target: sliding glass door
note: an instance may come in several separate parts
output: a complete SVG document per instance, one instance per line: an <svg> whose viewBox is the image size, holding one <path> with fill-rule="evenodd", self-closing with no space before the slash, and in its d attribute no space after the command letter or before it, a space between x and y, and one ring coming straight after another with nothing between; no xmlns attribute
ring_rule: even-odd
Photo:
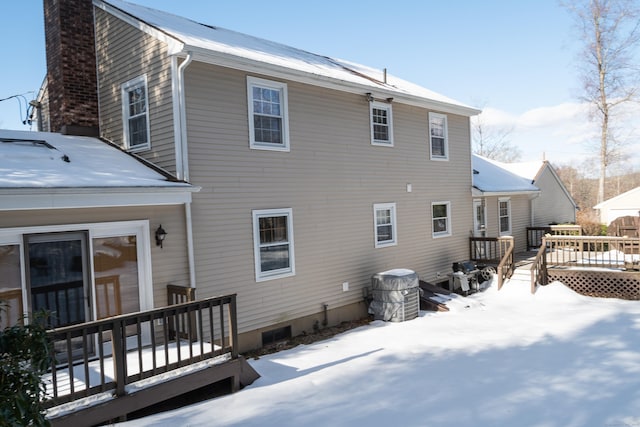
<svg viewBox="0 0 640 427"><path fill-rule="evenodd" d="M28 267L27 286L30 295L31 311L35 313L42 311L46 311L46 322L48 327L61 327L85 322L91 318L89 298L89 279L87 257L87 238L84 232L58 233L26 236L26 259Z"/></svg>

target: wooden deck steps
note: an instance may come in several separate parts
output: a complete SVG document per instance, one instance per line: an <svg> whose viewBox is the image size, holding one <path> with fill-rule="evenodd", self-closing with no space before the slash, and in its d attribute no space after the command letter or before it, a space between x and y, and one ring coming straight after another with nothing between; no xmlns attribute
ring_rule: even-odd
<svg viewBox="0 0 640 427"><path fill-rule="evenodd" d="M452 292L446 289L421 280L419 282L419 286L421 290L420 301L420 309L423 310L445 312L450 310L446 305L446 301L450 300L446 297L452 293Z"/></svg>

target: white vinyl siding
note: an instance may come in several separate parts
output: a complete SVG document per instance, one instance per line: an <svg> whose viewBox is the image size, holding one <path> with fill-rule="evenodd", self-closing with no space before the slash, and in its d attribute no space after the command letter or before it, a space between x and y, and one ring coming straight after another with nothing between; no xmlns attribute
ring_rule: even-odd
<svg viewBox="0 0 640 427"><path fill-rule="evenodd" d="M287 84L251 77L247 77L247 87L250 141L250 148L280 151L289 151L288 107Z"/></svg>
<svg viewBox="0 0 640 427"><path fill-rule="evenodd" d="M450 202L433 202L431 206L432 214L432 223L433 227L432 231L432 235L434 238L439 237L451 236Z"/></svg>
<svg viewBox="0 0 640 427"><path fill-rule="evenodd" d="M370 102L370 113L372 145L393 146L392 108L390 104L388 104L377 102Z"/></svg>
<svg viewBox="0 0 640 427"><path fill-rule="evenodd" d="M374 207L375 248L397 245L396 222L396 203L388 203L386 204L375 204Z"/></svg>
<svg viewBox="0 0 640 427"><path fill-rule="evenodd" d="M257 282L295 275L293 243L293 228L292 209L271 209L269 210L253 210L254 246L254 250L256 277Z"/></svg>
<svg viewBox="0 0 640 427"><path fill-rule="evenodd" d="M122 85L123 118L124 136L125 147L131 151L136 151L145 150L150 148L150 142L148 98L147 80L145 74L127 82Z"/></svg>
<svg viewBox="0 0 640 427"><path fill-rule="evenodd" d="M498 201L499 230L500 235L511 235L511 204L509 198L500 198Z"/></svg>
<svg viewBox="0 0 640 427"><path fill-rule="evenodd" d="M447 121L447 116L445 115L431 112L429 115L429 132L430 154L431 160L449 160L449 155Z"/></svg>

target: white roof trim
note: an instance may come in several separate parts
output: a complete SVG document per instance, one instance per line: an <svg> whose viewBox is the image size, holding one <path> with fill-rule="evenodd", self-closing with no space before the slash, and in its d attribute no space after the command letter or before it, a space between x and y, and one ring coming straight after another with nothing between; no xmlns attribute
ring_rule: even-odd
<svg viewBox="0 0 640 427"><path fill-rule="evenodd" d="M386 99L393 98L393 102L397 102L445 113L471 116L479 114L481 110L474 108L437 101L392 90L386 90L382 88L358 84L316 74L311 74L294 69L258 61L221 52L213 52L194 46L185 45L179 56L184 58L189 50L193 53L194 60L205 63L257 74L284 79L315 86L355 94L363 95L369 91L376 98Z"/></svg>
<svg viewBox="0 0 640 427"><path fill-rule="evenodd" d="M115 189L103 188L61 189L30 189L0 190L0 196L2 200L0 211L61 209L118 207L176 205L192 202L192 192L200 191L200 187L183 188L151 187L147 188Z"/></svg>
<svg viewBox="0 0 640 427"><path fill-rule="evenodd" d="M374 97L387 98L391 97L397 102L443 112L467 116L478 115L481 110L459 103L446 97L442 99L431 99L425 95L420 96L411 94L407 87L397 89L390 84L382 83L370 85L346 81L337 77L318 74L311 72L251 58L231 53L214 50L181 39L169 30L165 31L159 26L144 22L142 18L138 18L112 4L102 0L92 0L95 6L107 12L151 36L168 44L167 54L186 58L188 52L193 53L193 58L197 61L272 77L281 78L312 85L357 94L373 93ZM347 62L326 57L329 61L338 61L338 65L348 66ZM205 25L177 16L175 18L184 19L198 25ZM131 4L130 6L151 9L139 5ZM359 73L354 67L350 72ZM362 78L371 79L370 75Z"/></svg>

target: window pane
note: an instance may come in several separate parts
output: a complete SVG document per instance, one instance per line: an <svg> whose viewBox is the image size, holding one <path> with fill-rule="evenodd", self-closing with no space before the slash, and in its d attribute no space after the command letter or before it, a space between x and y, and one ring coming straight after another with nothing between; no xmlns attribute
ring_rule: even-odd
<svg viewBox="0 0 640 427"><path fill-rule="evenodd" d="M500 219L500 231L503 232L509 231L509 218L507 217L503 217L501 218Z"/></svg>
<svg viewBox="0 0 640 427"><path fill-rule="evenodd" d="M393 240L393 233L392 226L390 225L387 225L383 226L378 226L377 229L378 233L377 234L377 238L378 242L390 241Z"/></svg>
<svg viewBox="0 0 640 427"><path fill-rule="evenodd" d="M433 216L434 218L438 218L447 217L447 205L443 204L438 204L440 205L433 205L432 208L433 212Z"/></svg>
<svg viewBox="0 0 640 427"><path fill-rule="evenodd" d="M0 305L0 329L4 329L4 327L15 325L22 317L22 293L20 269L20 254L18 245L6 245L0 247Z"/></svg>
<svg viewBox="0 0 640 427"><path fill-rule="evenodd" d="M120 237L99 238L93 239L93 255L95 276L96 308L98 319L126 313L136 312L140 310L139 297L137 247L136 236L118 236Z"/></svg>
<svg viewBox="0 0 640 427"><path fill-rule="evenodd" d="M433 223L434 229L434 233L445 232L447 231L447 222L446 218L440 218L438 219L434 219Z"/></svg>
<svg viewBox="0 0 640 427"><path fill-rule="evenodd" d="M147 144L147 134L146 117L147 116L143 115L129 120L129 140L130 146L135 147L135 146Z"/></svg>
<svg viewBox="0 0 640 427"><path fill-rule="evenodd" d="M381 209L376 211L376 223L379 225L391 224L391 210L389 209Z"/></svg>
<svg viewBox="0 0 640 427"><path fill-rule="evenodd" d="M280 245L264 247L260 247L261 267L261 271L266 272L275 270L286 269L290 267L289 258L289 244L284 245Z"/></svg>
<svg viewBox="0 0 640 427"><path fill-rule="evenodd" d="M278 144L282 144L282 121L280 118L263 116L255 114L254 117L254 138L256 142L262 142Z"/></svg>
<svg viewBox="0 0 640 427"><path fill-rule="evenodd" d="M275 217L263 217L259 219L260 235L260 244L265 244L283 242L288 242L287 227L287 216L277 216Z"/></svg>
<svg viewBox="0 0 640 427"><path fill-rule="evenodd" d="M432 155L435 156L440 156L444 157L446 155L445 152L445 147L444 138L442 138L432 137Z"/></svg>

